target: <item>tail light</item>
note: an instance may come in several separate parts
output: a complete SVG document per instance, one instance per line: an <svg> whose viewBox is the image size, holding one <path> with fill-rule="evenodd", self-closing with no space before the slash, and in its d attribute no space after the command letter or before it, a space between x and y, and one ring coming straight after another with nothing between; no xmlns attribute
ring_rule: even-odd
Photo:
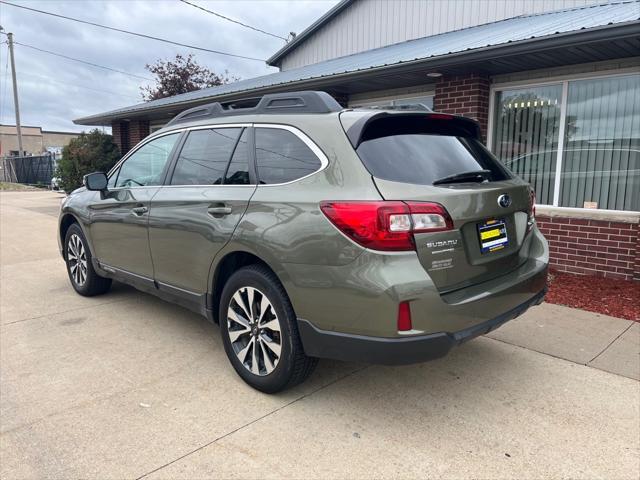
<svg viewBox="0 0 640 480"><path fill-rule="evenodd" d="M535 191L532 189L530 189L529 194L528 216L527 229L527 233L532 229L535 222Z"/></svg>
<svg viewBox="0 0 640 480"><path fill-rule="evenodd" d="M321 210L334 225L343 233L358 244L370 249L386 251L404 251L415 250L413 234L417 233L445 231L453 229L453 223L446 209L440 204L428 202L375 201L322 201L320 205Z"/></svg>

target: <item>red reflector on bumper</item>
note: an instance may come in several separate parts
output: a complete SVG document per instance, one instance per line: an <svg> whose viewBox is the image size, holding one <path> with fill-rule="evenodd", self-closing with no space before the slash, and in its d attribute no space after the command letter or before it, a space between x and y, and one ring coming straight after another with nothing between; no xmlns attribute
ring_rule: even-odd
<svg viewBox="0 0 640 480"><path fill-rule="evenodd" d="M398 331L407 331L412 330L412 324L410 308L409 302L401 302L399 305L398 312L397 325Z"/></svg>

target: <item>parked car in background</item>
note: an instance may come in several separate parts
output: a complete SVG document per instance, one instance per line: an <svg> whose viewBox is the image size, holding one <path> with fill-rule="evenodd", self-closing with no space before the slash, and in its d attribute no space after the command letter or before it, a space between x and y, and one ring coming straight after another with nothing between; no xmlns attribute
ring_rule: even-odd
<svg viewBox="0 0 640 480"><path fill-rule="evenodd" d="M73 289L86 297L107 292L113 278L192 309L219 323L225 350L236 372L251 386L273 393L301 382L313 371L319 357L387 364L406 364L443 356L455 345L490 331L544 300L549 247L535 225L533 193L530 186L502 166L481 143L479 125L470 119L426 111L343 109L323 91L266 95L259 100L209 105L187 110L135 147L108 174L96 173L85 176L85 185L67 197L60 214L59 242Z"/></svg>

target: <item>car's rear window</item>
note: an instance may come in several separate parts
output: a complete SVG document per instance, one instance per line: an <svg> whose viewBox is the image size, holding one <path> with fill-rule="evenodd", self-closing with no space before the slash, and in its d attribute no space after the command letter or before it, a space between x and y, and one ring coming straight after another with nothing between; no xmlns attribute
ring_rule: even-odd
<svg viewBox="0 0 640 480"><path fill-rule="evenodd" d="M487 170L486 177L488 181L498 181L512 178L510 174L477 139L469 136L460 136L460 129L452 129L451 134L447 134L446 122L450 120L426 120L422 117L386 118L373 121L367 128L357 149L357 153L370 173L375 177L387 180L415 184L432 185L434 181L462 173Z"/></svg>

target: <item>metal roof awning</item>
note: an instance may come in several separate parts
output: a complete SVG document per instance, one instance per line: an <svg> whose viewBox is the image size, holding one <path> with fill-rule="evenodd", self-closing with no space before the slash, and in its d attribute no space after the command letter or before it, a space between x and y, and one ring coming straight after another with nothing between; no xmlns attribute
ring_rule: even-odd
<svg viewBox="0 0 640 480"><path fill-rule="evenodd" d="M336 94L348 94L375 90L424 84L430 81L425 72L437 70L442 73L453 74L473 72L495 74L636 56L640 50L640 0L633 0L625 2L599 5L507 19L488 24L403 42L302 67L139 104L74 120L78 125L109 125L112 121L139 118L154 119L169 118L187 108L218 100L231 100L245 96L297 89L320 89Z"/></svg>

